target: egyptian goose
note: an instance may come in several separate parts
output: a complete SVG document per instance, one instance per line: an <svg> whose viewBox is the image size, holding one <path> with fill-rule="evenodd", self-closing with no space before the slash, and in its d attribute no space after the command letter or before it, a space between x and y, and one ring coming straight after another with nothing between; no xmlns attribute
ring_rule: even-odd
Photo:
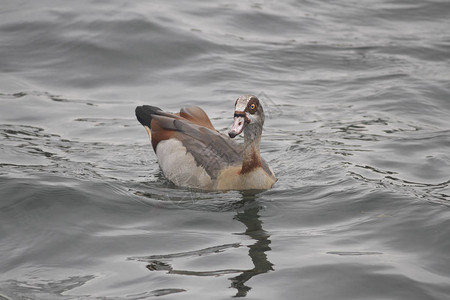
<svg viewBox="0 0 450 300"><path fill-rule="evenodd" d="M256 96L246 95L238 98L235 103L234 122L227 136L218 132L213 126L205 112L200 107L192 107L182 108L179 113L174 114L163 111L159 108L146 105L137 107L135 112L138 120L147 130L161 169L167 179L179 186L208 190L234 190L269 189L277 180L273 172L266 162L260 156L260 143L264 118L264 113L260 102ZM244 131L244 142L243 146L230 139L238 135Z"/></svg>

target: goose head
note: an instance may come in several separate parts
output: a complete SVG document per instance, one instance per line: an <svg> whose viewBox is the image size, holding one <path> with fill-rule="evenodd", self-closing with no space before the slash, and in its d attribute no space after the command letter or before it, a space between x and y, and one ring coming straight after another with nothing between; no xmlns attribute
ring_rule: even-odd
<svg viewBox="0 0 450 300"><path fill-rule="evenodd" d="M247 140L247 138L253 139L261 135L265 117L263 109L259 100L256 96L250 95L245 95L239 97L236 101L235 105L234 118L233 124L228 134L232 138L244 132L244 136Z"/></svg>

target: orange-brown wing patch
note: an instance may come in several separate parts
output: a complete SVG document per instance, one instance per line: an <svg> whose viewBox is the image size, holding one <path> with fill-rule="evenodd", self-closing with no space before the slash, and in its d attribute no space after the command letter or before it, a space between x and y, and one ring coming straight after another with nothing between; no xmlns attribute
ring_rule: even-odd
<svg viewBox="0 0 450 300"><path fill-rule="evenodd" d="M201 108L197 107L189 107L185 108L181 108L180 113L175 113L175 114L159 111L158 110L158 114L152 115L152 118L150 126L151 130L151 140L154 151L156 147L160 141L169 139L175 137L181 139L184 137L178 132L180 129L175 127L174 122L176 120L184 120L191 123L208 128L214 131L216 131L209 118L205 112Z"/></svg>
<svg viewBox="0 0 450 300"><path fill-rule="evenodd" d="M152 146L155 152L156 152L156 148L158 144L160 141L169 139L173 137L176 131L167 128L164 123L168 123L167 119L174 121L172 120L174 119L168 118L154 117L151 121L151 140Z"/></svg>
<svg viewBox="0 0 450 300"><path fill-rule="evenodd" d="M210 129L215 131L217 129L215 129L205 111L203 110L199 107L194 106L192 107L186 107L181 109L179 115L184 118L195 124L206 127Z"/></svg>

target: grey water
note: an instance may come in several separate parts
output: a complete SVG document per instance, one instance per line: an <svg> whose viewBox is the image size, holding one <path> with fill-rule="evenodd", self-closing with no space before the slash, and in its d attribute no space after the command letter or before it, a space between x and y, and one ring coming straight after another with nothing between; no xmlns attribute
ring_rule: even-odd
<svg viewBox="0 0 450 300"><path fill-rule="evenodd" d="M450 2L446 0L279 1L263 0L227 1L37 1L3 0L0 7L0 299L229 299L235 297L254 299L450 299ZM174 186L162 176L144 128L135 120L134 107L147 103L175 113L183 106L197 105L205 110L218 130L225 133L231 124L235 99L242 94L258 95L267 114L260 151L279 179L271 190L256 193L195 191Z"/></svg>

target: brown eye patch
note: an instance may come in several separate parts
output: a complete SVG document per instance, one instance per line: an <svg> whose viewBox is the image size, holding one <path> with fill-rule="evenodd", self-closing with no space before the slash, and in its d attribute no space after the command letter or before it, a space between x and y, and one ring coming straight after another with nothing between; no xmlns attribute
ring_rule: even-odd
<svg viewBox="0 0 450 300"><path fill-rule="evenodd" d="M257 98L253 97L249 100L249 101L247 105L247 109L250 114L254 114L257 110L259 105L259 100Z"/></svg>

